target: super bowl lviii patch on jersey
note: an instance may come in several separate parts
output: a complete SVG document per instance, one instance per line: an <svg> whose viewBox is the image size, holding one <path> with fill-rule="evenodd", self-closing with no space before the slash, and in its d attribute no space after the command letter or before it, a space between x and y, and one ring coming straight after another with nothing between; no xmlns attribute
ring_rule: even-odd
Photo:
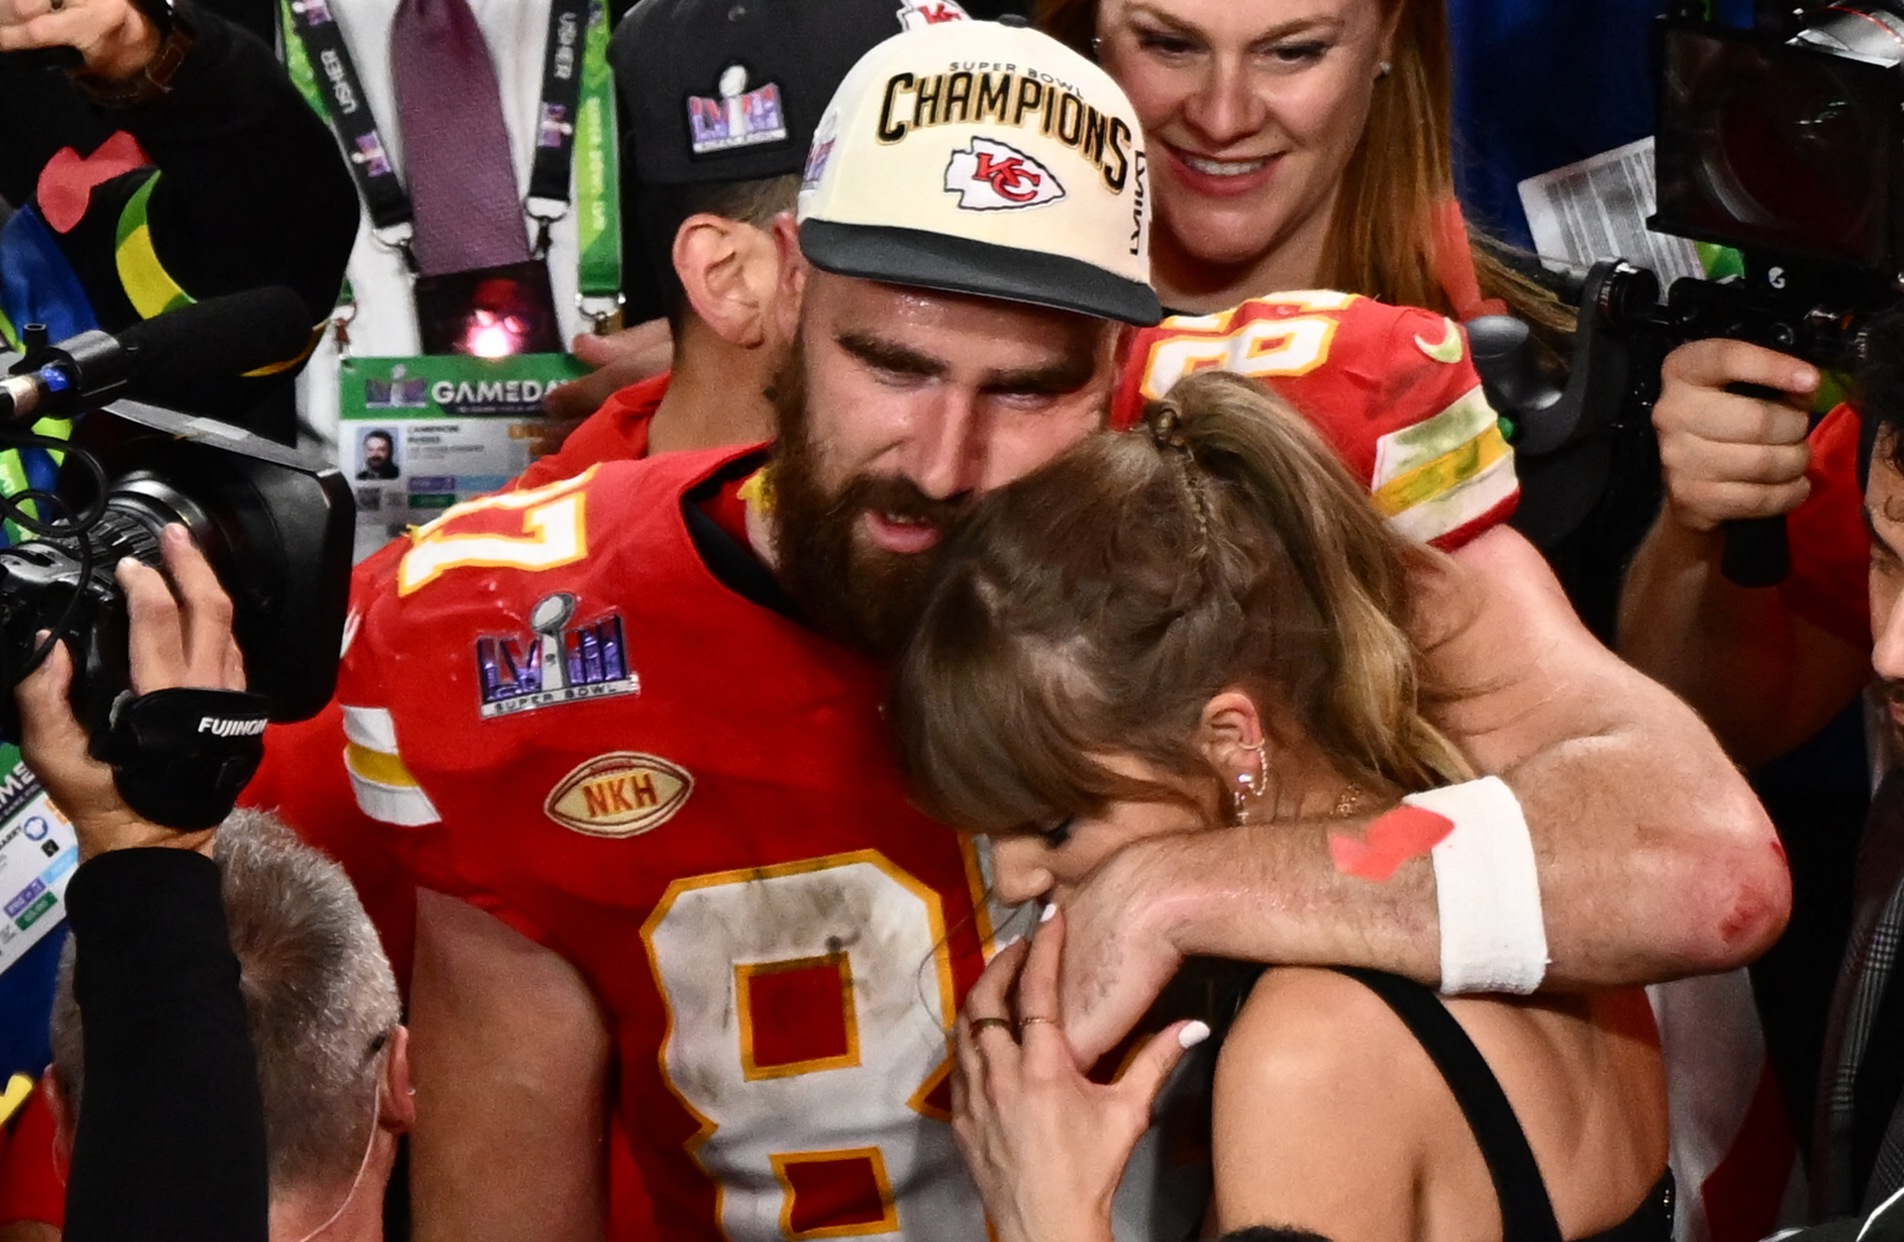
<svg viewBox="0 0 1904 1242"><path fill-rule="evenodd" d="M622 617L613 612L573 625L579 605L575 595L558 592L541 599L530 613L526 633L477 638L475 649L482 717L486 719L570 703L639 693L639 680L629 667Z"/></svg>
<svg viewBox="0 0 1904 1242"><path fill-rule="evenodd" d="M543 809L553 821L582 834L608 838L627 838L650 832L670 820L685 804L693 790L693 776L683 768L656 755L618 751L598 756L574 768L549 792Z"/></svg>

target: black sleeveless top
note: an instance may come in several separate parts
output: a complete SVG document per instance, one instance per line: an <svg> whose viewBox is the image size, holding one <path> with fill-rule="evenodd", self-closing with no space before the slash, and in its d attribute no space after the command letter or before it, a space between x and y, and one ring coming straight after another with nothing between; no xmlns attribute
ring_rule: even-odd
<svg viewBox="0 0 1904 1242"><path fill-rule="evenodd" d="M1503 1217L1503 1242L1564 1242L1545 1185L1523 1130L1497 1080L1471 1039L1435 993L1422 985L1395 975L1357 968L1335 968L1370 988L1391 1008L1417 1038L1447 1082L1473 1132L1489 1170ZM1627 1221L1577 1242L1669 1242L1672 1237L1674 1185L1670 1168Z"/></svg>

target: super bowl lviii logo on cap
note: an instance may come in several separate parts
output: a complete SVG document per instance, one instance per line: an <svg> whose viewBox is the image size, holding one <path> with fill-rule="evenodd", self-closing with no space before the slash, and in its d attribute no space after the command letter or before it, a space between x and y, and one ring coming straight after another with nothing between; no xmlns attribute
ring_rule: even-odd
<svg viewBox="0 0 1904 1242"><path fill-rule="evenodd" d="M770 82L750 91L748 70L737 62L727 67L720 76L716 97L689 95L688 106L692 151L697 155L784 140L789 135L778 85Z"/></svg>
<svg viewBox="0 0 1904 1242"><path fill-rule="evenodd" d="M1031 303L1141 324L1156 323L1161 311L1149 281L1149 193L1142 135L1129 100L1101 69L1057 41L1025 27L967 21L930 24L888 39L863 57L842 84L815 132L800 195L801 240L808 259L823 272Z"/></svg>

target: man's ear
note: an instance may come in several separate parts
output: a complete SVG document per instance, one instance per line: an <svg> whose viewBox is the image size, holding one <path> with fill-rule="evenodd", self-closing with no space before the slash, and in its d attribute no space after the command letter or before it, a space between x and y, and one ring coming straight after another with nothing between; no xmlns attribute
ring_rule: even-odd
<svg viewBox="0 0 1904 1242"><path fill-rule="evenodd" d="M54 1124L53 1156L63 1175L70 1168L77 1121L69 1101L52 1068L48 1067L41 1077L39 1088L44 1095L48 1110Z"/></svg>
<svg viewBox="0 0 1904 1242"><path fill-rule="evenodd" d="M1265 731L1262 718L1253 700L1242 690L1231 688L1214 695L1203 708L1199 728L1199 745L1205 757L1228 783L1241 774L1255 779L1260 775Z"/></svg>
<svg viewBox="0 0 1904 1242"><path fill-rule="evenodd" d="M775 309L781 339L790 341L797 335L804 289L810 269L800 244L797 224L792 213L783 213L773 220L773 234L779 258L780 280Z"/></svg>
<svg viewBox="0 0 1904 1242"><path fill-rule="evenodd" d="M746 223L706 213L691 216L678 228L671 259L694 314L727 341L743 348L759 348L775 330L774 301L780 282L780 257L775 239L765 231Z"/></svg>
<svg viewBox="0 0 1904 1242"><path fill-rule="evenodd" d="M379 1106L378 1123L381 1128L393 1134L405 1133L414 1127L416 1115L416 1101L407 1053L408 1037L407 1027L398 1024L393 1030L388 1042Z"/></svg>

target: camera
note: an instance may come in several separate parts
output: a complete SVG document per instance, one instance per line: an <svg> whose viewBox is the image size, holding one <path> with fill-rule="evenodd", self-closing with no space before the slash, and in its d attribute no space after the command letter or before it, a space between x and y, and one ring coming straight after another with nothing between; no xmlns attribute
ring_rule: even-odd
<svg viewBox="0 0 1904 1242"><path fill-rule="evenodd" d="M1604 308L1621 327L1672 333L1682 340L1721 336L1752 341L1833 370L1856 365L1870 317L1897 305L1904 272L1904 19L1884 5L1866 3L1798 11L1767 29L1735 30L1683 11L1663 16L1655 32L1657 213L1648 223L1653 230L1734 248L1744 256L1744 277L1728 282L1676 281L1662 309L1647 305L1643 289L1618 288Z"/></svg>
<svg viewBox="0 0 1904 1242"><path fill-rule="evenodd" d="M1535 543L1554 542L1578 525L1599 494L1605 469L1586 444L1625 409L1649 407L1658 395L1661 363L1674 347L1698 339L1731 338L1778 350L1830 371L1851 371L1862 361L1871 323L1899 306L1904 282L1904 14L1883 3L1764 7L1754 28L1727 27L1705 17L1706 4L1675 0L1654 28L1657 211L1648 228L1739 251L1743 270L1723 280L1679 279L1662 293L1656 274L1623 262L1600 263L1585 278L1570 381L1563 392L1541 383L1513 326L1478 321L1470 327L1488 393L1517 425L1516 451L1531 459L1568 452L1568 466L1548 473L1574 475L1545 511L1527 515ZM1789 571L1782 518L1729 525L1724 572L1743 585L1771 585Z"/></svg>
<svg viewBox="0 0 1904 1242"><path fill-rule="evenodd" d="M0 685L10 689L43 660L54 642L68 641L75 659L71 703L96 752L130 683L127 607L114 570L124 556L158 567L160 531L174 521L187 527L233 602L233 631L242 652L249 690L268 699L271 720L300 720L321 711L333 692L348 600L354 508L351 491L339 470L236 427L123 397L151 379L165 380L207 361L212 374L261 365L301 349L310 332L301 301L281 289L269 297L238 295L163 315L116 339L96 331L52 347L36 332L0 387L0 407L11 401L14 422L0 426L0 448L38 449L64 458L50 486L33 487L0 501L12 527L33 537L0 550ZM67 442L19 430L22 422L47 414L84 415ZM0 739L19 740L19 719L11 694L0 695Z"/></svg>

